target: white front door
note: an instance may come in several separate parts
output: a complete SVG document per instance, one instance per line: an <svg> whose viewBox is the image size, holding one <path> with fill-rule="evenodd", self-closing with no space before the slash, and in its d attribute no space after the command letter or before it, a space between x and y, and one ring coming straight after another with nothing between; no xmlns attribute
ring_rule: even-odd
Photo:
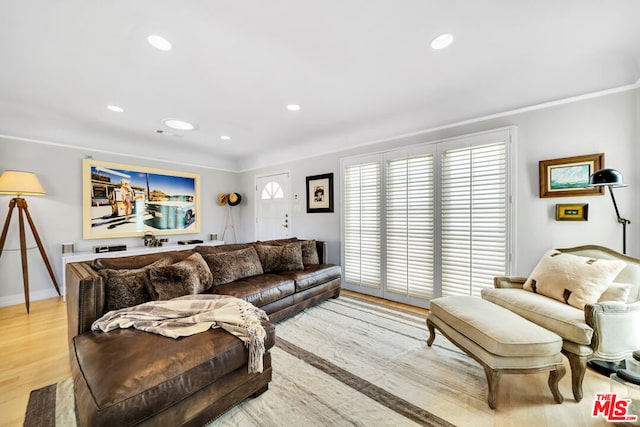
<svg viewBox="0 0 640 427"><path fill-rule="evenodd" d="M256 177L256 240L269 240L285 238L290 236L291 224L289 212L290 212L289 181L289 173L283 173L274 175Z"/></svg>

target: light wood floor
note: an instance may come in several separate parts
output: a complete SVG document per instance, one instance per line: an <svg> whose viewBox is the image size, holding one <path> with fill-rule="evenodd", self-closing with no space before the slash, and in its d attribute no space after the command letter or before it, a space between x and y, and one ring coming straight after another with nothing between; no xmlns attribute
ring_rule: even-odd
<svg viewBox="0 0 640 427"><path fill-rule="evenodd" d="M61 297L31 302L31 313L27 315L24 304L0 308L0 341L2 348L0 355L0 426L22 426L27 402L30 391L54 383L71 376L67 342L66 315L66 304ZM595 393L607 393L610 388L607 378L588 371L584 381L584 399L579 404L572 399L569 364L565 363L568 374L560 381L560 389L566 401L560 405L555 404L547 387L545 374L523 375L504 375L500 382L494 421L494 427L513 426L612 426L603 420L590 418ZM426 310L387 301L389 305L402 307L426 316ZM462 398L459 405L465 405ZM473 419L468 425L474 425ZM366 298L377 299L356 294Z"/></svg>
<svg viewBox="0 0 640 427"><path fill-rule="evenodd" d="M67 339L66 304L60 297L30 302L30 314L27 314L24 304L0 308L0 341L2 345L0 356L0 426L22 426L26 407L30 391L54 383L71 376Z"/></svg>

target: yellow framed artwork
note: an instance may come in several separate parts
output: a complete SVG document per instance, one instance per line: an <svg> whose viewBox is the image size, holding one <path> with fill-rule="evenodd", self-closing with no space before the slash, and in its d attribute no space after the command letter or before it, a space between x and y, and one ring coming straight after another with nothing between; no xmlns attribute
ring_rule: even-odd
<svg viewBox="0 0 640 427"><path fill-rule="evenodd" d="M556 221L588 221L588 204L556 204Z"/></svg>

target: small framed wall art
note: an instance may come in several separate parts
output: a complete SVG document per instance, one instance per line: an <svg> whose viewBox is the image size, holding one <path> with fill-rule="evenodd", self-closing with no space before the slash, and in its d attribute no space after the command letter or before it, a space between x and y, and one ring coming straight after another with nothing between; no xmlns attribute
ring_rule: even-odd
<svg viewBox="0 0 640 427"><path fill-rule="evenodd" d="M556 204L556 221L588 221L588 204Z"/></svg>
<svg viewBox="0 0 640 427"><path fill-rule="evenodd" d="M333 193L333 173L318 175L306 177L307 213L334 212Z"/></svg>
<svg viewBox="0 0 640 427"><path fill-rule="evenodd" d="M555 197L601 195L604 194L604 186L588 187L589 179L590 175L596 171L604 167L604 153L586 155L539 161L539 192L540 198Z"/></svg>

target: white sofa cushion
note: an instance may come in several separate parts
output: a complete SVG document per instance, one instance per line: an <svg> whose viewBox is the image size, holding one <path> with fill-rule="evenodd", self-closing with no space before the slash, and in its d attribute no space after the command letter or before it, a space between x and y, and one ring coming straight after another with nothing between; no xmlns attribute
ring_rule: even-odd
<svg viewBox="0 0 640 427"><path fill-rule="evenodd" d="M429 318L437 317L456 331L476 343L491 354L506 357L522 357L553 356L559 354L562 347L562 339L558 335L519 316L512 311L500 306L479 298L470 296L447 296L431 300Z"/></svg>
<svg viewBox="0 0 640 427"><path fill-rule="evenodd" d="M609 260L585 257L560 252L556 250L549 250L544 254L523 286L525 290L547 296L580 309L584 309L585 304L594 304L627 264L623 260Z"/></svg>
<svg viewBox="0 0 640 427"><path fill-rule="evenodd" d="M628 299L632 286L631 284L613 282L598 299L598 303L605 302L616 302L625 303Z"/></svg>
<svg viewBox="0 0 640 427"><path fill-rule="evenodd" d="M530 321L561 336L565 340L586 345L590 345L593 333L593 329L586 324L584 311L545 296L520 289L482 289L481 294L483 299L508 309Z"/></svg>

